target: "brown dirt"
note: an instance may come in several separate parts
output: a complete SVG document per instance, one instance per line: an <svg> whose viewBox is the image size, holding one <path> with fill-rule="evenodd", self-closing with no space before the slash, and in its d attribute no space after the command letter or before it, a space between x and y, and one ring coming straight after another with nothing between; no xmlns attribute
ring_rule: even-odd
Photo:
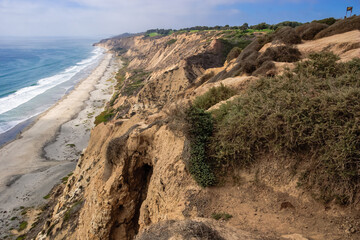
<svg viewBox="0 0 360 240"><path fill-rule="evenodd" d="M353 209L346 209L333 204L325 205L312 199L307 193L300 188L296 188L296 178L290 181L291 177L291 170L287 164L283 162L274 167L274 162L268 159L258 164L261 167L243 171L239 171L230 178L225 181L222 186L211 188L206 191L206 198L210 201L204 209L203 216L210 217L213 212L222 212L231 214L233 217L228 221L228 225L237 228L245 229L250 232L272 237L279 237L283 235L299 234L308 239L317 240L350 240L360 239L360 214L359 210ZM286 177L277 177L282 175Z"/></svg>

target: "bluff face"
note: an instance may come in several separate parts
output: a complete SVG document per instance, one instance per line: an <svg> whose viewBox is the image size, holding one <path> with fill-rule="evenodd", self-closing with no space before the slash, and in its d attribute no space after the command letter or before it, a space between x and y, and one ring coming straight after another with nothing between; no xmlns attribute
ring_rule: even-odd
<svg viewBox="0 0 360 240"><path fill-rule="evenodd" d="M264 158L256 166L238 171L236 176L228 176L227 180L215 187L203 188L198 185L188 171L190 148L189 140L175 117L185 109L194 98L207 92L211 87L224 85L237 90L246 89L247 84L263 75L274 75L282 73L285 67L293 67L292 61L275 61L267 56L267 60L273 63L270 68L256 74L248 73L241 62L251 55L259 59L271 48L277 48L285 43L273 42L256 46L253 54L244 50L238 57L226 62L226 46L215 31L179 34L153 38L138 36L104 40L97 44L121 55L125 67L118 81L117 93L109 104L106 121L102 121L92 130L89 145L79 160L75 171L66 183L60 186L52 193L53 205L49 212L49 217L35 239L280 239L307 239L299 234L317 239L354 239L355 235L346 235L345 231L359 228L356 222L359 216L346 209L332 205L329 210L303 190L296 187L297 181L288 165L270 158ZM355 31L294 45L299 50L300 58L306 57L308 53L324 49L337 51L344 59L359 52L359 46L345 50L344 46L353 46L360 40L360 31ZM216 213L221 214L229 213L229 219L217 221ZM254 39L252 45L259 44Z"/></svg>

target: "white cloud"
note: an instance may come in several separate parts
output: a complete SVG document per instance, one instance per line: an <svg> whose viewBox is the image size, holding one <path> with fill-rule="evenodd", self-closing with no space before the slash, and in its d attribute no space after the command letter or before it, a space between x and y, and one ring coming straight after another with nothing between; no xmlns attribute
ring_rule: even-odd
<svg viewBox="0 0 360 240"><path fill-rule="evenodd" d="M239 24L241 20L245 21L247 19L241 19L242 14L240 10L230 6L233 4L242 3L270 2L275 0L59 0L55 1L51 0L0 0L0 35L85 35L108 34L115 34L123 32L136 32L156 27L163 28L168 28L172 27L176 28L188 26L199 25L231 24L230 20L235 18ZM219 10L218 7L230 7L226 10ZM281 0L284 2L293 2L298 0Z"/></svg>

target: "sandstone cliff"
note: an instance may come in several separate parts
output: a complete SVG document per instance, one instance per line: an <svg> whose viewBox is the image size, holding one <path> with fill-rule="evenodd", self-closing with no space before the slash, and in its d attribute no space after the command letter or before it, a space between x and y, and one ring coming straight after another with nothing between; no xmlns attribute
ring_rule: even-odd
<svg viewBox="0 0 360 240"><path fill-rule="evenodd" d="M268 58L259 64L260 58L268 54L267 49L274 49L284 44L276 41L256 46L253 52L244 51L235 59L225 63L224 46L216 32L186 33L157 38L146 38L139 36L102 41L98 45L121 53L121 57L128 62L118 95L112 100L112 119L98 125L91 131L91 139L74 172L67 182L52 194L53 204L49 217L35 239L261 239L343 239L356 239L360 230L358 207L344 208L334 205L324 205L314 200L310 194L298 187L290 165L280 159L265 157L255 166L248 169L239 169L237 173L215 187L203 188L198 185L189 173L187 165L190 153L189 140L174 116L187 107L188 102L203 94L212 87L222 84L238 90L246 88L246 84L263 75L273 75L281 73L285 67L292 67L294 62L307 57L309 53L325 49L335 51L345 62L351 56L360 56L359 46L360 30L311 41L304 41L292 46L299 50L299 59L292 61L284 61ZM127 83L139 68L147 73L141 82ZM254 71L248 73L243 63L251 55L257 62ZM228 213L233 216L219 221L214 220L214 213ZM134 91L128 92L121 90L132 85ZM266 60L273 63L270 68L264 68ZM266 70L254 72L261 67Z"/></svg>

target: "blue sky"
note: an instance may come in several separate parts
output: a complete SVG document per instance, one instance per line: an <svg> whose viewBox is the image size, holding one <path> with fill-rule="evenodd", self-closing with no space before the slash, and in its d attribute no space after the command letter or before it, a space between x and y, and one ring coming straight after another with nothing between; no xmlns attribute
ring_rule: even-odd
<svg viewBox="0 0 360 240"><path fill-rule="evenodd" d="M353 6L355 14L360 15L360 0L240 0L0 0L0 36L99 36L103 37L126 32L138 32L153 28L179 28L200 25L212 26L217 25L242 25L245 21L251 25L263 22L272 24L287 20L305 22L330 17L340 18L344 17L347 6Z"/></svg>

